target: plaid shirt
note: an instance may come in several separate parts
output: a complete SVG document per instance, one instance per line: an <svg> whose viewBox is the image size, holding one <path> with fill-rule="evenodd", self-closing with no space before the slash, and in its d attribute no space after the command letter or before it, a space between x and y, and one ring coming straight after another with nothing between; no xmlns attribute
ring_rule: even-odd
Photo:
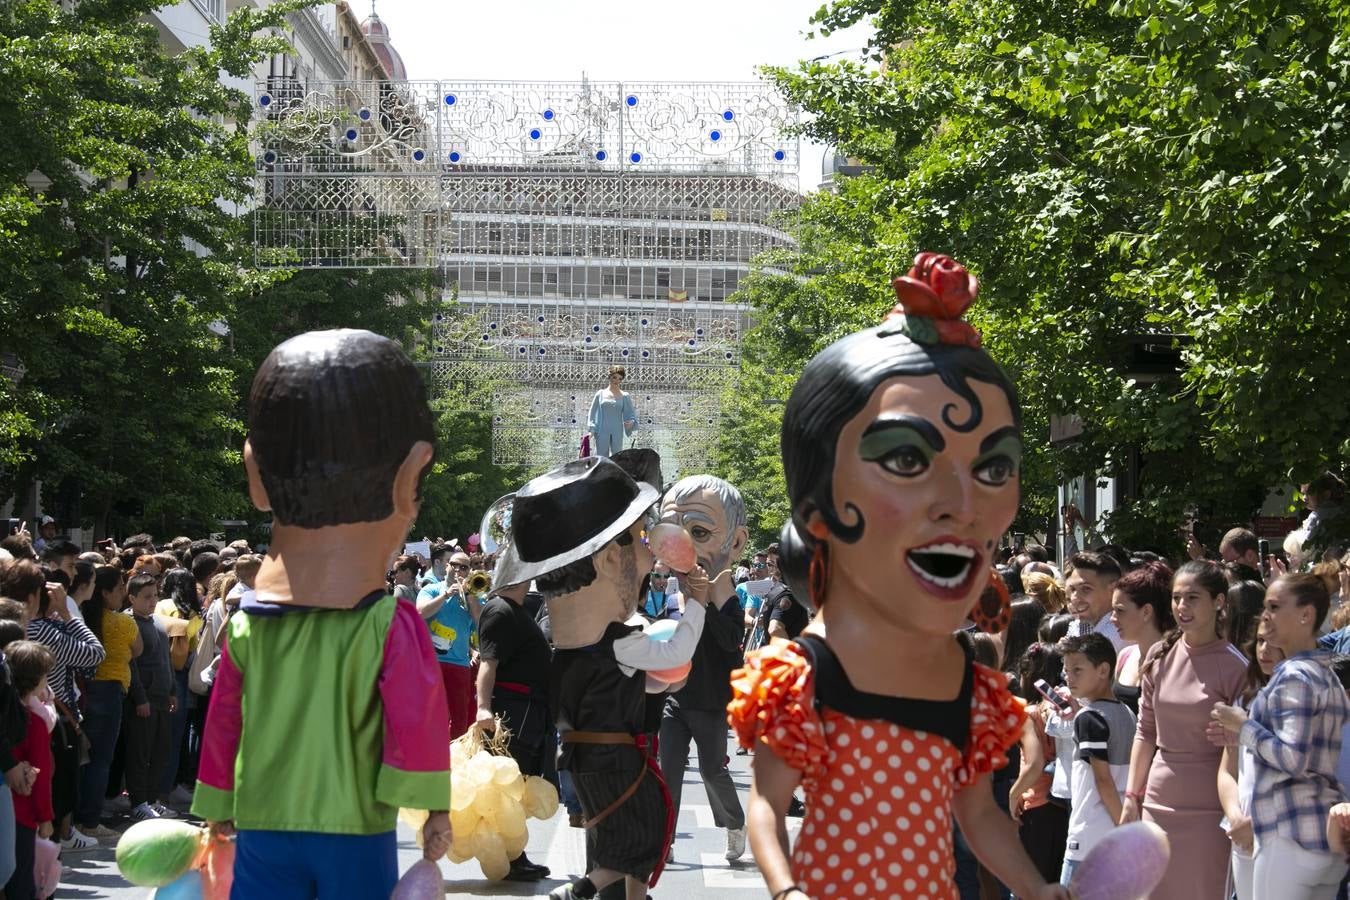
<svg viewBox="0 0 1350 900"><path fill-rule="evenodd" d="M1251 815L1257 841L1277 835L1293 841L1307 850L1329 852L1324 826L1330 807L1345 799L1335 774L1341 746L1341 729L1350 719L1350 701L1330 666L1331 654L1324 651L1307 651L1281 662L1267 686L1253 699L1248 720L1239 732L1239 743L1253 751L1256 766Z"/></svg>

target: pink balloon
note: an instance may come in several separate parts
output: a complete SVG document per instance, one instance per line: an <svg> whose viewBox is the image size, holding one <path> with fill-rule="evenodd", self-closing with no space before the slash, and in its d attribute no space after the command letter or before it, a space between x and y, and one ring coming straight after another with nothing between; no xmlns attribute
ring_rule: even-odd
<svg viewBox="0 0 1350 900"><path fill-rule="evenodd" d="M649 671L647 674L652 678L667 684L675 683L684 679L689 675L692 665L692 661L667 669Z"/></svg>

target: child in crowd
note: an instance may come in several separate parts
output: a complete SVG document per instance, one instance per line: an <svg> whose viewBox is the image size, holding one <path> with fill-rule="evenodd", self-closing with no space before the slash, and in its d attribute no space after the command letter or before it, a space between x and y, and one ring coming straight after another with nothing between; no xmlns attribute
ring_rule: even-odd
<svg viewBox="0 0 1350 900"><path fill-rule="evenodd" d="M171 748L172 720L177 704L174 676L169 651L169 638L164 626L153 613L158 600L157 581L153 575L134 575L127 585L131 611L143 645L143 652L132 661L132 675L129 695L131 703L124 720L125 746L125 778L133 820L177 816L173 811L157 802Z"/></svg>
<svg viewBox="0 0 1350 900"><path fill-rule="evenodd" d="M15 871L3 888L6 900L33 900L36 892L34 876L36 837L50 838L53 833L53 817L51 785L53 766L50 744L54 715L49 718L33 710L52 698L46 677L53 663L52 652L38 642L17 639L3 648L16 692L27 709L27 732L24 739L12 748L14 759L28 763L36 772L36 779L29 794L12 794L16 826Z"/></svg>
<svg viewBox="0 0 1350 900"><path fill-rule="evenodd" d="M1135 717L1126 705L1115 699L1112 689L1116 655L1112 642L1097 632L1067 637L1060 642L1066 684L1080 708L1073 720L1074 750L1071 779L1071 806L1068 835L1061 884L1068 885L1074 871L1088 853L1119 821L1136 724Z"/></svg>

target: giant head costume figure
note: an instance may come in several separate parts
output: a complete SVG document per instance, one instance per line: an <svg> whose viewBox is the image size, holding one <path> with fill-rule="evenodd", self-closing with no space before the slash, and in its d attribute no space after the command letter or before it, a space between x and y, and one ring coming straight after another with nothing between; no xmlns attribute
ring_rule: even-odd
<svg viewBox="0 0 1350 900"><path fill-rule="evenodd" d="M243 450L251 497L258 508L274 513L273 550L258 577L257 591L260 601L312 605L347 605L360 598L359 586L378 587L417 513L421 482L429 470L433 454L434 428L421 376L397 343L367 331L335 330L301 334L278 345L263 362L254 379L249 400L249 434Z"/></svg>
<svg viewBox="0 0 1350 900"><path fill-rule="evenodd" d="M1011 380L980 346L980 336L959 317L976 296L977 281L949 257L921 253L910 272L893 283L899 301L883 325L855 333L831 345L808 364L794 388L785 411L781 444L792 515L780 539L782 571L799 595L809 595L814 606L840 601L865 618L881 617L918 631L947 636L973 611L989 583L994 547L1017 513L1022 446L1020 408Z"/></svg>
<svg viewBox="0 0 1350 900"><path fill-rule="evenodd" d="M661 507L661 522L681 526L693 538L697 561L707 574L715 588L712 595L718 603L732 595L733 589L731 568L742 555L748 540L744 502L739 492L733 485L715 476L699 475L684 478L672 485L663 496Z"/></svg>
<svg viewBox="0 0 1350 900"><path fill-rule="evenodd" d="M503 587L535 579L548 604L553 643L559 650L588 646L600 639L609 623L624 621L635 611L644 578L654 561L644 538L649 523L649 512L660 496L653 486L635 481L619 465L605 457L589 457L567 463L527 483L515 496L511 516L510 541L497 565L496 584Z"/></svg>

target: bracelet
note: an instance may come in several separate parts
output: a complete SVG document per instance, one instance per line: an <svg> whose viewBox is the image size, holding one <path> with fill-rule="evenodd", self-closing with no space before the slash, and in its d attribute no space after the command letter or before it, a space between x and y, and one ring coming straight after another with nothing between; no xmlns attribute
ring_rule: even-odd
<svg viewBox="0 0 1350 900"><path fill-rule="evenodd" d="M773 894L770 900L781 900L789 894L793 892L799 892L804 894L806 893L798 884L793 884Z"/></svg>
<svg viewBox="0 0 1350 900"><path fill-rule="evenodd" d="M1134 800L1138 802L1142 802L1144 798L1144 792L1127 791L1124 794L1125 798Z"/></svg>

